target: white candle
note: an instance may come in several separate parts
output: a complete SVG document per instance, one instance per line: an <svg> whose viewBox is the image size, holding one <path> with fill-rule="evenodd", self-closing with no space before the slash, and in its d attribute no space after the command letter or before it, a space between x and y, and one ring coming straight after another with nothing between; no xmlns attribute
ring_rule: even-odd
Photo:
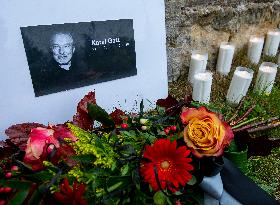
<svg viewBox="0 0 280 205"><path fill-rule="evenodd" d="M194 75L194 79L193 90L192 94L193 100L198 101L201 103L209 103L211 91L212 79L212 73L210 72L206 72L202 73L198 73Z"/></svg>
<svg viewBox="0 0 280 205"><path fill-rule="evenodd" d="M259 69L255 86L255 90L259 92L263 92L267 94L270 94L276 77L277 69L278 65L273 63L267 62L263 62L259 68Z"/></svg>
<svg viewBox="0 0 280 205"><path fill-rule="evenodd" d="M233 58L235 47L234 45L228 42L222 42L219 49L219 53L217 63L216 68L218 72L224 75L227 75L230 71Z"/></svg>
<svg viewBox="0 0 280 205"><path fill-rule="evenodd" d="M250 37L248 45L248 50L247 54L248 58L252 63L257 64L258 64L260 59L263 47L264 41L264 37L261 37L254 36Z"/></svg>
<svg viewBox="0 0 280 205"><path fill-rule="evenodd" d="M267 55L272 56L276 56L280 41L280 30L276 29L278 30L273 30L268 32L267 35L264 48L264 54Z"/></svg>
<svg viewBox="0 0 280 205"><path fill-rule="evenodd" d="M228 90L227 97L226 97L228 102L235 105L239 103L242 98L242 97L246 96L246 94L251 83L253 76L253 71L250 69L243 67L237 67L235 71L231 82Z"/></svg>
<svg viewBox="0 0 280 205"><path fill-rule="evenodd" d="M194 75L197 73L204 72L206 69L207 62L208 58L208 54L206 53L201 52L197 51L193 51L192 54L190 64L188 78L188 80L192 85L194 80Z"/></svg>

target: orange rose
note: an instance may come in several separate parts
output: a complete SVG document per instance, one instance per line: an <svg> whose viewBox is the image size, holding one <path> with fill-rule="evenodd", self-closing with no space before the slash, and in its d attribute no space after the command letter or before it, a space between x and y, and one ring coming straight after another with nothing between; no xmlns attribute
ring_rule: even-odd
<svg viewBox="0 0 280 205"><path fill-rule="evenodd" d="M220 119L215 113L209 111L204 107L197 108L199 109L193 108L183 108L181 115L181 119L182 123L186 125L184 132L184 140L187 145L195 156L200 158L204 156L220 156L223 152L224 148L229 145L234 136L230 126L225 122Z"/></svg>

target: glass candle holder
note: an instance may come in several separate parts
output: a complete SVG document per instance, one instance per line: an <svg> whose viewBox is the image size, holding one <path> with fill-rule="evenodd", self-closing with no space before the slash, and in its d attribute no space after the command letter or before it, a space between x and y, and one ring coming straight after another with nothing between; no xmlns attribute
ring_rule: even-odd
<svg viewBox="0 0 280 205"><path fill-rule="evenodd" d="M264 43L264 36L251 36L248 43L248 49L247 54L249 61L255 64L258 64L261 57L263 47Z"/></svg>
<svg viewBox="0 0 280 205"><path fill-rule="evenodd" d="M273 87L274 82L276 77L278 65L270 62L263 62L260 66L259 68L255 86L254 89L256 91L262 93L270 94Z"/></svg>
<svg viewBox="0 0 280 205"><path fill-rule="evenodd" d="M280 31L279 29L275 29L275 30L268 31L267 36L266 34L266 39L264 49L264 54L270 56L276 56L280 41Z"/></svg>
<svg viewBox="0 0 280 205"><path fill-rule="evenodd" d="M202 73L198 73L194 75L193 92L192 91L193 100L197 101L201 103L209 103L210 99L212 82L213 76L212 78L212 73L208 71Z"/></svg>
<svg viewBox="0 0 280 205"><path fill-rule="evenodd" d="M252 80L253 76L253 70L245 67L237 67L235 71L228 90L226 98L229 103L233 105L238 105L242 98L242 97L246 96L247 92Z"/></svg>
<svg viewBox="0 0 280 205"><path fill-rule="evenodd" d="M222 42L220 45L218 58L216 67L217 71L223 75L227 75L230 71L234 54L235 46L233 43L227 42Z"/></svg>
<svg viewBox="0 0 280 205"><path fill-rule="evenodd" d="M194 75L197 73L203 72L207 69L206 68L208 57L208 53L201 51L193 51L191 57L190 65L189 69L188 80L192 85L194 81Z"/></svg>

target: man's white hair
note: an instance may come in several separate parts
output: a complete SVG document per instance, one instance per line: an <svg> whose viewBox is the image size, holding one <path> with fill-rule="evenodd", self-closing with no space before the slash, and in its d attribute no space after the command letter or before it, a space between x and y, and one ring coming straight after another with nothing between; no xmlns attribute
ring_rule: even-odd
<svg viewBox="0 0 280 205"><path fill-rule="evenodd" d="M54 44L53 43L53 40L55 36L60 35L65 35L69 36L72 40L72 44L74 44L74 40L73 37L70 32L56 32L58 33L53 33L50 39L50 45Z"/></svg>

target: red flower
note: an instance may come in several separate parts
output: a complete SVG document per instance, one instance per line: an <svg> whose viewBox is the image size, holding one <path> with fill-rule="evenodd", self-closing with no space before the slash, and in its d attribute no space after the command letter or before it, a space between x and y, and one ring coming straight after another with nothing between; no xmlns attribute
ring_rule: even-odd
<svg viewBox="0 0 280 205"><path fill-rule="evenodd" d="M59 139L63 140L63 139L67 138L73 140L71 141L76 141L77 139L64 125L60 125L58 126L51 126L47 128L40 127L34 128L31 131L27 144L25 151L26 153L24 158L24 162L32 166L32 169L35 171L40 170L44 168L43 164L43 160L44 161L48 159L48 155L55 149L61 150L59 151L61 152L57 152L54 163L60 159L60 155L57 154L59 153L63 153L61 149L63 148L64 149L65 156L69 155L75 151L70 152L70 148L66 149L65 145L62 148L60 142L59 144ZM65 152L68 151L68 153Z"/></svg>
<svg viewBox="0 0 280 205"><path fill-rule="evenodd" d="M127 115L121 110L116 108L115 107L115 111L110 114L111 117L115 124L116 125L121 125L123 122L123 117Z"/></svg>
<svg viewBox="0 0 280 205"><path fill-rule="evenodd" d="M58 125L54 126L50 126L50 128L54 130L54 136L56 139L63 140L66 138L70 139L74 142L78 140L77 139L69 129L64 125Z"/></svg>
<svg viewBox="0 0 280 205"><path fill-rule="evenodd" d="M163 107L167 109L179 103L178 102L175 98L171 97L173 96L167 95L169 96L165 99L158 99L156 103L157 106Z"/></svg>
<svg viewBox="0 0 280 205"><path fill-rule="evenodd" d="M162 189L168 189L173 192L175 192L179 189L179 185L185 186L188 181L193 177L189 172L189 171L193 170L193 166L189 163L193 160L186 157L190 154L190 150L187 150L186 146L182 146L177 148L177 142L175 141L171 142L170 140L166 139L159 139L151 146L147 145L144 152L143 157L144 158L141 163L140 172L141 175L144 179L144 181L150 184L154 191L158 191L160 188L158 185L155 173L156 169L157 175L160 185Z"/></svg>
<svg viewBox="0 0 280 205"><path fill-rule="evenodd" d="M82 198L85 191L85 185L83 184L77 184L77 182L75 181L72 189L69 185L69 182L67 178L66 177L60 185L60 192L55 192L54 195L55 199L59 202L66 205L87 205L87 201L86 200Z"/></svg>
<svg viewBox="0 0 280 205"><path fill-rule="evenodd" d="M96 104L95 93L96 92L89 92L88 94L84 96L84 97L78 104L77 108L77 112L73 117L73 124L74 124L85 130L92 130L93 128L93 120L89 117L88 113L87 106L89 103L94 104Z"/></svg>

